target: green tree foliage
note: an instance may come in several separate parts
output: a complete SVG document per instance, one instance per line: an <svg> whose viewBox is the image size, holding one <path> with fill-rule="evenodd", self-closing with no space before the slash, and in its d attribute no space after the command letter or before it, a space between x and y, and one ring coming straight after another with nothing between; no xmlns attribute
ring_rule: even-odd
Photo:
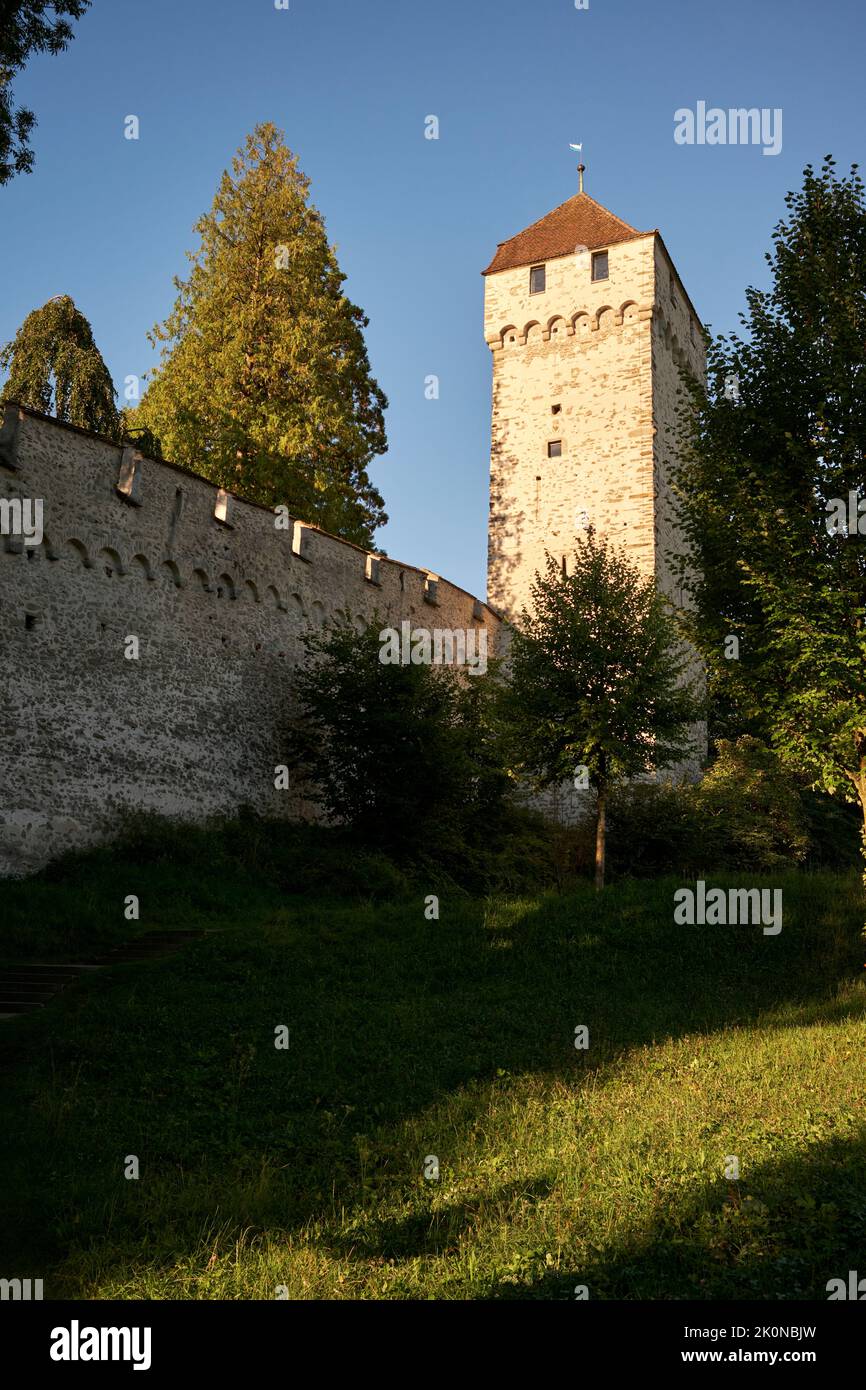
<svg viewBox="0 0 866 1390"><path fill-rule="evenodd" d="M55 297L29 314L13 339L0 351L0 368L9 372L0 400L17 402L66 422L115 438L119 436L120 421L115 405L115 392L109 372L94 341L90 324L68 295Z"/></svg>
<svg viewBox="0 0 866 1390"><path fill-rule="evenodd" d="M359 633L347 622L304 638L309 660L293 679L300 713L290 739L295 761L310 776L314 796L333 820L350 826L366 844L400 853L427 853L443 862L468 856L481 839L496 832L508 783L503 767L490 675L469 675L447 667L419 664L384 664L381 659L380 622L374 621Z"/></svg>
<svg viewBox="0 0 866 1390"><path fill-rule="evenodd" d="M164 459L161 442L151 429L138 420L135 408L130 407L120 411L120 426L122 437L131 441L140 452L151 459Z"/></svg>
<svg viewBox="0 0 866 1390"><path fill-rule="evenodd" d="M78 20L90 6L90 0L0 0L0 185L7 183L18 173L28 173L32 170L34 159L30 138L36 119L33 111L13 106L11 84L15 74L22 69L31 55L43 52L57 54L67 47L73 36L73 30L69 20Z"/></svg>
<svg viewBox="0 0 866 1390"><path fill-rule="evenodd" d="M762 741L745 735L736 740L719 740L713 764L700 783L629 783L612 790L608 816L611 840L610 867L619 875L653 876L669 873L692 879L721 871L751 872L779 871L793 866L855 868L860 860L859 814L855 806L811 788Z"/></svg>
<svg viewBox="0 0 866 1390"><path fill-rule="evenodd" d="M309 184L276 127L267 123L256 128L223 176L211 211L195 225L200 241L188 280L174 280L180 294L166 322L154 329L151 341L163 343L162 360L134 417L157 437L167 458L190 467L244 497L268 505L285 504L293 514L360 545L369 546L375 528L386 520L381 497L365 471L373 456L386 450L383 410L388 403L371 375L363 333L368 321L341 291L344 280L318 211L308 201Z"/></svg>
<svg viewBox="0 0 866 1390"><path fill-rule="evenodd" d="M752 736L742 736L735 740L719 740L713 762L694 793L696 803L703 812L703 829L709 843L729 844L732 850L729 862L731 868L785 868L804 861L809 848L806 820L798 787L793 773L767 745ZM724 862L722 848L715 862Z"/></svg>
<svg viewBox="0 0 866 1390"><path fill-rule="evenodd" d="M609 788L619 780L668 768L686 756L693 741L687 727L701 716L697 694L686 674L687 657L678 640L675 622L652 580L645 580L628 560L590 530L568 574L548 554L545 576L537 574L531 590L532 611L525 611L513 635L510 657L511 674L504 698L506 716L511 729L516 773L532 777L539 788L575 781L576 768L583 767L596 794L596 888L604 885L606 812Z"/></svg>
<svg viewBox="0 0 866 1390"><path fill-rule="evenodd" d="M744 337L718 338L709 348L707 393L693 383L688 389L694 413L685 412L687 447L676 479L683 521L698 572L683 579L694 600L693 635L709 667L719 732L755 732L768 738L792 769L808 774L814 786L858 800L866 816L866 515L843 529L837 525L838 506L866 496L866 202L857 168L839 178L829 155L819 174L806 167L802 189L787 196L788 213L773 233L769 290L748 289ZM728 635L739 637L739 661L724 658Z"/></svg>

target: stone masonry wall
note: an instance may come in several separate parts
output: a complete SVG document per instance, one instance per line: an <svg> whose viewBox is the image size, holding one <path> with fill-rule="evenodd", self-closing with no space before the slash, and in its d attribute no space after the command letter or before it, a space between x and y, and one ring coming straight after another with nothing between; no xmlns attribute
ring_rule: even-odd
<svg viewBox="0 0 866 1390"><path fill-rule="evenodd" d="M529 294L529 266L502 271L486 278L485 335L493 354L493 411L489 545L489 601L507 613L517 613L528 600L533 573L544 568L545 550L559 559L572 553L586 521L620 541L645 574L655 572L653 477L651 335L654 293L652 237L610 246L608 280L591 282L591 257L585 253L548 261L545 292ZM548 458L548 441L562 440L562 456Z"/></svg>
<svg viewBox="0 0 866 1390"><path fill-rule="evenodd" d="M491 653L500 621L485 604L426 571L381 558L377 578L365 551L299 522L277 530L273 511L229 497L227 523L217 519L218 489L197 475L10 405L0 435L0 498L43 499L45 535L39 547L26 546L18 535L0 537L0 874L28 873L62 852L111 837L124 811L147 809L180 819L199 820L249 804L264 814L296 818L312 809L274 785L275 767L284 761L283 735L291 710L293 672L302 658L300 635L347 609L358 627L378 613L384 625L487 630ZM128 636L139 637L139 660L124 657Z"/></svg>
<svg viewBox="0 0 866 1390"><path fill-rule="evenodd" d="M680 605L685 599L671 572L669 552L681 553L684 543L677 521L671 484L671 466L678 453L678 409L681 387L680 369L684 367L703 381L705 372L705 355L702 329L691 308L660 240L655 238L655 304L652 322L653 344L652 360L653 438L656 507L655 530L656 569L659 587Z"/></svg>
<svg viewBox="0 0 866 1390"><path fill-rule="evenodd" d="M634 564L678 604L683 597L674 581L667 552L683 550L673 505L669 468L676 455L676 415L681 363L702 375L704 351L700 324L657 232L608 247L608 279L593 282L588 251L547 261L545 291L530 294L530 265L488 274L485 283L485 336L493 356L493 405L487 598L507 616L516 616L529 601L533 573L543 571L546 551L567 563L587 523L625 549ZM700 755L706 748L706 729L698 725L695 732ZM548 457L548 442L561 440L561 457ZM690 670L700 680L702 667L691 653ZM691 774L698 769L694 758L677 771Z"/></svg>

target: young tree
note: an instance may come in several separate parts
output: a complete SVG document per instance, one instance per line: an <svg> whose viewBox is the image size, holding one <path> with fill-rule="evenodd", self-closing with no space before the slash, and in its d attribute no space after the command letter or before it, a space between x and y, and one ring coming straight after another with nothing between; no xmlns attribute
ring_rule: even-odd
<svg viewBox="0 0 866 1390"><path fill-rule="evenodd" d="M507 784L501 753L489 676L471 675L440 665L383 663L382 624L375 620L359 633L346 620L346 624L306 635L305 644L309 661L295 676L294 687L300 713L292 728L290 741L296 765L304 769L313 786L313 794L333 820L350 826L364 842L397 851L443 850L458 854L496 827Z"/></svg>
<svg viewBox="0 0 866 1390"><path fill-rule="evenodd" d="M7 183L17 174L32 171L34 155L29 142L36 119L32 111L14 107L12 101L11 80L32 54L42 52L57 54L67 47L73 36L72 25L67 21L79 19L90 5L90 0L1 0L0 5L0 185Z"/></svg>
<svg viewBox="0 0 866 1390"><path fill-rule="evenodd" d="M119 417L115 405L115 392L109 372L94 341L90 324L68 295L53 298L29 314L13 339L0 352L0 367L10 373L0 396L0 401L13 401L54 416L58 419L115 438L119 436Z"/></svg>
<svg viewBox="0 0 866 1390"><path fill-rule="evenodd" d="M152 341L163 343L162 360L135 416L135 423L152 429L168 459L190 466L220 484L264 505L286 504L291 512L357 544L369 546L374 530L386 520L382 499L366 472L370 460L387 449L383 413L388 402L372 377L363 334L368 321L341 291L344 280L318 211L308 203L309 183L274 125L259 125L223 176L211 211L195 224L201 245L190 257L194 267L187 281L175 280L179 294L170 317L153 331Z"/></svg>
<svg viewBox="0 0 866 1390"><path fill-rule="evenodd" d="M866 853L866 361L866 200L856 166L841 179L828 155L819 175L807 166L802 189L787 196L788 216L776 228L768 261L773 277L768 291L748 290L744 337L720 338L709 346L709 389L689 388L693 412L677 483L682 521L697 564L683 580L694 601L693 635L709 666L721 733L751 732L768 738L791 768L807 774L813 786L860 801Z"/></svg>
<svg viewBox="0 0 866 1390"><path fill-rule="evenodd" d="M636 568L590 529L567 574L549 554L544 577L537 573L531 590L532 612L525 611L513 634L510 655L510 677L504 697L518 775L531 776L539 788L575 781L577 769L583 767L596 796L596 889L604 886L607 796L615 781L672 767L686 756L693 742L687 726L698 721L702 712L694 684L687 676L688 656L678 639L676 625L652 579L643 579Z"/></svg>

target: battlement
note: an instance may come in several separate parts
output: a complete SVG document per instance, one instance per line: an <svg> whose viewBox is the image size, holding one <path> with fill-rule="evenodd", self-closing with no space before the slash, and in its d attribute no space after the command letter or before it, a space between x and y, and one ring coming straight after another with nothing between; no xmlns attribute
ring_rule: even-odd
<svg viewBox="0 0 866 1390"><path fill-rule="evenodd" d="M494 647L500 619L484 602L426 570L365 551L293 516L239 499L191 471L11 404L5 408L0 436L0 501L41 500L43 534L37 545L18 533L0 536L0 660L4 674L0 742L0 873L26 872L65 850L109 836L124 809L149 809L180 818L200 819L248 804L268 815L305 816L313 809L273 784L292 707L292 673L303 658L302 633L346 614L358 629L376 616L388 627L409 619L419 627L486 631ZM129 637L137 638L138 657L128 658Z"/></svg>

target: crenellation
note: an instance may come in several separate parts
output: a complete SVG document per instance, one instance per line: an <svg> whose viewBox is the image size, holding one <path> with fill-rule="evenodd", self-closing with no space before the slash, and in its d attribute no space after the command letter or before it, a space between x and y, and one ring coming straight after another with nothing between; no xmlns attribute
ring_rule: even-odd
<svg viewBox="0 0 866 1390"><path fill-rule="evenodd" d="M488 600L507 616L517 616L528 603L535 572L543 573L548 551L558 561L572 551L588 525L622 547L641 572L678 603L683 595L671 571L669 552L681 553L684 541L677 524L669 471L677 450L676 411L682 366L703 377L704 331L658 232L638 232L582 193L501 247L485 274L485 333L493 364ZM606 256L595 279L593 255Z"/></svg>
<svg viewBox="0 0 866 1390"><path fill-rule="evenodd" d="M0 726L0 873L28 873L59 853L110 837L127 811L149 809L180 819L200 820L251 805L263 814L292 818L315 814L301 788L279 789L273 771L285 762L285 733L293 713L293 674L303 658L303 635L344 614L359 631L375 617L391 629L406 621L443 631L486 632L491 655L507 644L507 618L519 614L548 550L563 566L589 524L620 543L639 568L677 602L683 600L668 555L682 550L670 480L682 366L704 374L704 331L658 232L638 232L581 194L556 211L554 243L535 240L544 220L500 247L485 279L484 335L493 360L488 595L486 603L425 569L409 566L329 535L302 518L241 499L189 470L14 405L5 405L0 426L0 499L42 499L44 530L30 545L17 533L0 537L0 668L5 675Z"/></svg>
<svg viewBox="0 0 866 1390"><path fill-rule="evenodd" d="M138 478L138 506L117 489L130 455L117 444L13 406L4 413L5 440L13 442L16 470L0 473L0 497L19 493L44 499L45 533L27 556L20 536L5 536L0 554L0 668L3 672L0 766L4 796L0 819L0 873L27 873L66 849L82 847L112 835L125 811L146 809L195 821L249 804L264 814L293 818L314 813L301 794L274 788L274 768L284 761L284 732L292 712L292 673L302 659L301 635L346 611L358 629L377 614L385 627L415 616L422 627L430 573L378 556L291 517L283 527L278 512L228 495L228 522L218 515L216 485L178 466L138 455L132 475ZM482 621L494 643L500 619L466 591L437 579L436 625L468 629ZM123 647L131 635L139 640L138 660L126 660Z"/></svg>

